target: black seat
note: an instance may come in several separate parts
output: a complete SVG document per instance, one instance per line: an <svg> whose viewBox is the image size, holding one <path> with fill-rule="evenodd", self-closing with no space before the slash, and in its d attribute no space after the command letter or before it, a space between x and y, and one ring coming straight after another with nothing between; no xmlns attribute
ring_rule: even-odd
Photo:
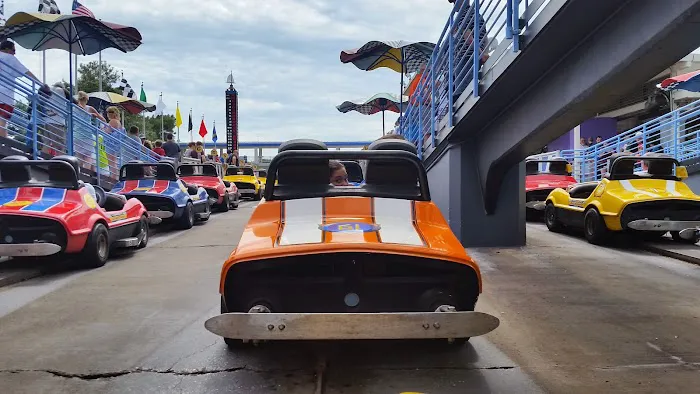
<svg viewBox="0 0 700 394"><path fill-rule="evenodd" d="M93 187L95 191L97 205L104 208L106 201L106 194L105 190L101 187L99 186L93 185Z"/></svg>
<svg viewBox="0 0 700 394"><path fill-rule="evenodd" d="M648 163L647 173L654 177L670 177L674 176L674 166L675 164L673 160L660 160L650 160Z"/></svg>
<svg viewBox="0 0 700 394"><path fill-rule="evenodd" d="M182 176L190 176L194 175L195 166L185 165L179 167L179 175Z"/></svg>
<svg viewBox="0 0 700 394"><path fill-rule="evenodd" d="M568 175L567 168L567 162L563 160L559 161L551 161L549 164L549 173L559 175Z"/></svg>
<svg viewBox="0 0 700 394"><path fill-rule="evenodd" d="M595 189L599 183L593 183L591 184L580 184L575 186L570 189L569 194L571 198L584 199L588 198Z"/></svg>
<svg viewBox="0 0 700 394"><path fill-rule="evenodd" d="M540 173L539 166L540 163L536 161L526 161L526 175L536 175Z"/></svg>
<svg viewBox="0 0 700 394"><path fill-rule="evenodd" d="M373 159L368 160L365 173L365 182L369 185L387 185L418 186L418 170L411 162L386 159ZM388 140L378 140L369 145L368 150L398 150L405 151L416 154L416 147L408 141L400 140Z"/></svg>
<svg viewBox="0 0 700 394"><path fill-rule="evenodd" d="M280 186L289 185L291 186L315 184L320 185L327 185L330 183L329 170L329 159L295 158L294 159L286 160L278 167L277 174L277 179ZM326 145L323 142L311 139L297 139L283 142L279 148L279 153L294 150L328 150Z"/></svg>
<svg viewBox="0 0 700 394"><path fill-rule="evenodd" d="M70 164L71 168L64 165L54 164L49 165L48 169L50 182L61 183L73 183L79 176L80 167L78 159L72 156L62 155L53 158L53 160L60 161Z"/></svg>
<svg viewBox="0 0 700 394"><path fill-rule="evenodd" d="M0 180L3 182L14 183L25 182L29 182L31 178L29 166L14 166L8 167L0 168ZM8 156L2 159L2 161L28 161L28 158L24 156L14 155L12 156Z"/></svg>
<svg viewBox="0 0 700 394"><path fill-rule="evenodd" d="M125 204L127 200L125 196L119 194L109 193L105 193L105 200L103 205L100 205L107 211L119 211L123 209Z"/></svg>

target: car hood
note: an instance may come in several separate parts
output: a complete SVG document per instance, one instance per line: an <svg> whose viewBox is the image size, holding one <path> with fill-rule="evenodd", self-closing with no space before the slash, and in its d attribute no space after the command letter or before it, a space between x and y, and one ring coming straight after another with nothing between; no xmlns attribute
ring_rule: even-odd
<svg viewBox="0 0 700 394"><path fill-rule="evenodd" d="M526 176L525 183L526 191L544 189L565 188L572 184L577 183L576 179L570 176L562 175L541 174L539 175L532 175Z"/></svg>
<svg viewBox="0 0 700 394"><path fill-rule="evenodd" d="M615 197L623 201L640 201L664 199L687 199L700 201L700 196L696 195L685 183L671 180L645 179L634 179L630 180L610 181L606 187L608 195Z"/></svg>
<svg viewBox="0 0 700 394"><path fill-rule="evenodd" d="M83 202L77 190L69 190L57 188L33 187L19 187L17 188L10 188L0 189L0 213L11 214L23 214L35 216L62 217L69 214L82 206Z"/></svg>
<svg viewBox="0 0 700 394"><path fill-rule="evenodd" d="M237 182L256 183L257 179L253 176L241 175L230 175L224 177L224 180L232 182Z"/></svg>
<svg viewBox="0 0 700 394"><path fill-rule="evenodd" d="M180 179L188 184L200 186L206 188L216 189L221 185L219 177L195 176L189 176L185 177L181 177Z"/></svg>
<svg viewBox="0 0 700 394"><path fill-rule="evenodd" d="M121 182L121 181L114 185L112 192L120 194L130 194L153 195L172 198L183 192L187 193L186 189L179 181L157 180L131 180Z"/></svg>

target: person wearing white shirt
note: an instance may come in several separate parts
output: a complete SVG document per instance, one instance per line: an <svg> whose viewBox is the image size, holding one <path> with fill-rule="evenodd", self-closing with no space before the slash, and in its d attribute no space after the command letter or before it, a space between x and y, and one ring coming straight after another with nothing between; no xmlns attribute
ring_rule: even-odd
<svg viewBox="0 0 700 394"><path fill-rule="evenodd" d="M25 75L36 80L38 78L25 67L15 56L15 43L5 40L0 43L0 72L8 76L14 80ZM0 137L7 137L7 131L6 126L7 120L11 117L14 110L14 90L6 83L0 86ZM48 85L44 86L48 89Z"/></svg>

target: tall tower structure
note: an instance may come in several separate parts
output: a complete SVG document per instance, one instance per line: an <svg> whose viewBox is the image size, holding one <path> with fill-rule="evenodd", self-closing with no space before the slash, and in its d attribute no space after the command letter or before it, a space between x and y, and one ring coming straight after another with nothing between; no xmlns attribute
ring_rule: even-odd
<svg viewBox="0 0 700 394"><path fill-rule="evenodd" d="M234 86L234 80L232 71L227 80L229 84L229 88L227 89L225 94L226 98L226 139L227 149L232 151L234 150L238 150L239 142L238 117L238 94Z"/></svg>

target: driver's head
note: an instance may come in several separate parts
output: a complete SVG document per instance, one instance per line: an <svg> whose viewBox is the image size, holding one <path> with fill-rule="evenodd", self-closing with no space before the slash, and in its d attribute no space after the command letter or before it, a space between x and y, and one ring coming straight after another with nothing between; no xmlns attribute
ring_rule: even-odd
<svg viewBox="0 0 700 394"><path fill-rule="evenodd" d="M338 161L334 160L329 160L330 179L330 183L335 186L349 186L348 179L348 175L344 165Z"/></svg>

